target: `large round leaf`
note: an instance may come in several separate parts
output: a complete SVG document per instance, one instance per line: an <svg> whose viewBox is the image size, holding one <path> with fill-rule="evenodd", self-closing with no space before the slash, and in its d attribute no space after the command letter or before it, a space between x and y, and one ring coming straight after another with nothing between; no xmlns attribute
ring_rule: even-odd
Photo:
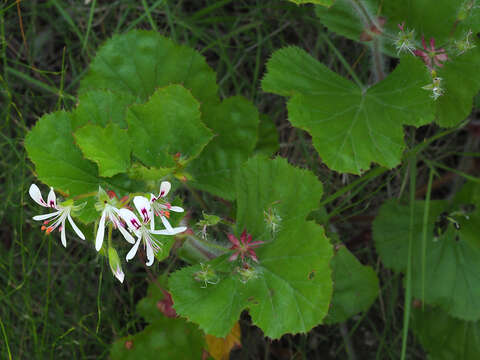
<svg viewBox="0 0 480 360"><path fill-rule="evenodd" d="M175 44L172 40L168 39L153 31L134 30L122 35L115 35L100 48L90 66L88 73L80 83L80 93L93 89L109 89L115 91L128 92L144 101L158 88L171 84L181 84L192 91L195 98L202 102L209 103L218 101L217 94L216 75L199 53L188 47Z"/></svg>

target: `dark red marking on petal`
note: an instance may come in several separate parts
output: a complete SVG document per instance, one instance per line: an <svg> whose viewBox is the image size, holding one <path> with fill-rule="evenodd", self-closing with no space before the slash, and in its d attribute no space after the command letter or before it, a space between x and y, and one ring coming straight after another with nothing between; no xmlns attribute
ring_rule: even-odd
<svg viewBox="0 0 480 360"><path fill-rule="evenodd" d="M146 208L142 208L141 211L141 212L143 219L144 223L147 223L150 219L149 220L148 210L147 212Z"/></svg>
<svg viewBox="0 0 480 360"><path fill-rule="evenodd" d="M136 219L131 219L130 221L133 226L138 230L141 226L140 225L137 221Z"/></svg>

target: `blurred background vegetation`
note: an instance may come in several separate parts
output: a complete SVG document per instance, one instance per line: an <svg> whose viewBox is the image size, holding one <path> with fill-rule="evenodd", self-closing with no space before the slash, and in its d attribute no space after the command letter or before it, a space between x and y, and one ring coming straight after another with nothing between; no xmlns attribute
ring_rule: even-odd
<svg viewBox="0 0 480 360"><path fill-rule="evenodd" d="M146 324L135 313L135 303L145 295L149 277L140 261L128 263L128 280L121 286L112 276L105 259L98 257L91 243L69 239L69 247L64 250L57 238L45 236L31 218L38 211L26 193L34 179L33 167L24 153L23 140L27 131L41 115L63 108L70 109L75 106L76 89L98 47L114 34L134 29L151 29L198 50L217 73L221 96L242 95L250 99L260 111L274 118L279 135L280 147L278 154L293 163L311 169L325 185L326 195L352 181L355 177L335 174L322 165L306 133L288 124L284 98L261 92L260 83L266 62L275 50L288 45L296 45L305 49L337 73L349 77L334 52L339 50L365 83L372 83L367 47L328 32L315 16L312 6L299 7L286 1L272 0L119 0L115 1L45 0L2 0L0 7L0 112L0 225L0 359L95 359L108 358L111 343L117 338L141 330ZM382 287L381 296L368 312L358 316L341 325L317 327L308 334L285 337L275 343L264 338L260 330L250 325L246 314L241 319L243 346L232 354L233 359L323 359L352 358L365 359L397 359L401 345L402 311L403 304L401 278L380 267L371 240L370 226L377 207L386 198L401 191L405 170L401 167L367 183L335 205L331 220L342 241L365 263L376 264ZM430 150L432 156L454 168L462 161L458 154L471 150L469 131L459 130L435 143ZM436 191L447 192L456 181L455 175L446 171L436 183ZM408 359L422 359L425 355L412 336ZM420 168L418 184L420 196L427 174ZM432 125L419 130L421 137L434 133L436 127ZM202 193L203 201L213 204L217 199ZM152 272L163 266L156 263ZM190 199L185 191L187 209Z"/></svg>

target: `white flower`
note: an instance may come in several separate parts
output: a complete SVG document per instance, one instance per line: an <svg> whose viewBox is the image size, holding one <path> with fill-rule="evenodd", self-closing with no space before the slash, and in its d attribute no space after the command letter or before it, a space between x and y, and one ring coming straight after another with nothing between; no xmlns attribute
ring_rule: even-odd
<svg viewBox="0 0 480 360"><path fill-rule="evenodd" d="M129 243L134 244L135 240L134 239L125 228L119 217L119 210L113 205L109 203L112 199L108 195L102 188L99 188L98 195L98 201L95 206L97 210L102 212L98 227L95 244L95 248L98 252L101 249L103 242L105 230L105 226L107 221L111 222L115 228L117 228Z"/></svg>
<svg viewBox="0 0 480 360"><path fill-rule="evenodd" d="M167 181L163 181L160 186L160 191L157 197L152 193L151 195L150 201L151 205L151 214L152 219L151 224L151 229L154 229L154 215L159 216L163 224L167 230L172 231L172 227L168 220L170 216L170 211L179 212L184 212L184 209L178 206L173 206L168 202L165 199L171 188L171 183Z"/></svg>
<svg viewBox="0 0 480 360"><path fill-rule="evenodd" d="M133 201L138 212L141 215L142 221L139 220L133 212L125 208L120 209L119 212L120 217L125 221L129 228L135 235L138 238L134 245L128 253L125 259L128 261L134 257L138 249L141 240L143 239L144 245L146 249L147 261L146 265L149 266L153 264L154 260L154 254L162 250L163 244L154 238L151 234L164 235L174 235L185 231L187 228L183 226L175 228L162 230L155 230L148 227L151 220L151 208L149 200L142 196L136 196Z"/></svg>
<svg viewBox="0 0 480 360"><path fill-rule="evenodd" d="M118 229L124 237L129 243L134 244L135 240L124 227L124 224L120 221L119 216L119 212L120 210L111 205L106 203L100 219L96 237L95 248L98 252L101 248L103 243L106 221L110 221L114 227Z"/></svg>
<svg viewBox="0 0 480 360"><path fill-rule="evenodd" d="M36 184L32 184L29 189L29 193L31 197L35 202L44 207L55 209L57 211L43 215L34 216L32 220L40 221L44 220L44 224L41 230L45 230L48 235L60 225L61 239L62 245L66 248L65 222L67 218L75 233L83 240L85 240L85 236L78 227L74 223L70 214L72 210L78 210L80 206L74 206L72 199L57 205L55 192L51 187L46 203L43 199L40 190Z"/></svg>

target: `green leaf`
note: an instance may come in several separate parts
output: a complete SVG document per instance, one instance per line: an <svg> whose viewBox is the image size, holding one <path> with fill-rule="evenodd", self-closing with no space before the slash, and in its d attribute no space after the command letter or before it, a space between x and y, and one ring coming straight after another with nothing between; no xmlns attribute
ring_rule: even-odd
<svg viewBox="0 0 480 360"><path fill-rule="evenodd" d="M116 174L125 172L129 168L131 148L128 135L126 130L122 130L118 125L111 123L104 128L97 125L88 124L78 129L74 134L76 142L81 149L86 158L95 162L98 166L100 175L104 177L110 177Z"/></svg>
<svg viewBox="0 0 480 360"><path fill-rule="evenodd" d="M109 89L115 91L127 92L145 101L154 93L157 88L172 84L181 84L190 90L195 98L204 103L218 102L216 79L215 73L207 64L204 58L196 51L185 46L177 45L172 41L153 31L134 30L124 34L114 36L100 48L90 66L88 73L81 82L79 92L83 93L91 89Z"/></svg>
<svg viewBox="0 0 480 360"><path fill-rule="evenodd" d="M128 133L131 139L134 155L142 161L145 165L162 168L178 166L173 157L180 152L180 161L185 163L197 156L212 137L211 132L200 120L199 104L187 89L179 85L171 85L164 88L158 89L151 97L147 103L140 105L132 105L127 112Z"/></svg>
<svg viewBox="0 0 480 360"><path fill-rule="evenodd" d="M287 333L306 332L320 323L327 312L332 290L329 262L332 255L332 249L321 227L304 220L307 214L321 199L322 186L311 173L292 167L284 159L269 160L256 157L247 162L242 170L237 183L238 215L238 229L246 228L255 241L263 239L265 243L256 249L260 264L252 264L247 275L243 274L240 262L230 262L226 254L207 263L216 274L217 283L205 285L195 279L202 270L202 264L184 268L171 276L169 283L177 313L197 323L206 333L221 337L226 336L243 311L248 308L254 324L260 327L268 337L278 338ZM264 221L264 210L272 207L282 218L278 232L273 234Z"/></svg>
<svg viewBox="0 0 480 360"><path fill-rule="evenodd" d="M311 3L312 4L317 4L323 6L328 7L332 6L335 1L336 0L288 0L298 5L307 4Z"/></svg>
<svg viewBox="0 0 480 360"><path fill-rule="evenodd" d="M262 154L266 156L270 156L277 152L279 149L278 131L274 122L270 117L264 114L260 114L260 121L258 129L258 138L255 150L256 154Z"/></svg>
<svg viewBox="0 0 480 360"><path fill-rule="evenodd" d="M480 319L480 279L477 271L480 260L480 243L478 239L478 224L480 220L480 208L471 214L464 214L458 209L449 207L447 202L430 202L426 247L424 284L422 275L423 265L421 238L422 230L421 223L423 216L424 202L415 202L415 217L414 234L419 234L414 237L412 265L412 295L430 304L438 305L454 317L471 321ZM404 235L408 234L409 222L409 211L407 206L403 207L391 202L383 206L374 222L373 233L377 250L386 266L402 271L406 268L408 243ZM458 223L459 229L457 230L452 219ZM447 211L443 216L441 210ZM436 235L433 228L437 229Z"/></svg>
<svg viewBox="0 0 480 360"><path fill-rule="evenodd" d="M437 101L436 122L443 127L450 127L455 126L462 121L471 113L473 104L473 97L480 91L480 74L478 70L478 65L480 62L480 45L477 41L477 47L461 55L446 63L444 67L438 71L438 75L443 79L442 87L445 87L445 93Z"/></svg>
<svg viewBox="0 0 480 360"><path fill-rule="evenodd" d="M419 60L412 57L406 57L402 59L399 66L384 80L368 89L362 89L353 83L333 72L299 48L289 47L275 52L267 65L267 74L262 82L263 90L290 97L287 105L290 122L295 126L307 131L312 135L314 145L323 160L332 170L360 174L369 168L372 162L391 168L399 165L405 145L403 139L403 125L421 126L433 120L433 101L422 87L431 81L425 67Z"/></svg>
<svg viewBox="0 0 480 360"><path fill-rule="evenodd" d="M106 90L93 90L85 93L80 94L77 107L73 111L71 115L73 129L77 129L80 127L90 123L104 127L110 123L114 123L123 129L127 127L126 118L127 107L135 102L135 97L128 93L114 92Z"/></svg>
<svg viewBox="0 0 480 360"><path fill-rule="evenodd" d="M135 360L140 359L144 360L199 359L202 357L203 348L206 347L202 332L194 325L179 318L165 318L156 320L153 324L149 325L142 331L136 334L121 338L114 342L111 349L110 356L113 360Z"/></svg>
<svg viewBox="0 0 480 360"><path fill-rule="evenodd" d="M332 264L334 289L330 311L325 319L325 323L330 324L343 322L357 313L368 310L377 297L379 292L379 281L374 269L369 266L363 266L349 250L342 245L332 259Z"/></svg>
<svg viewBox="0 0 480 360"><path fill-rule="evenodd" d="M452 318L440 309L432 307L426 307L424 311L420 308L413 310L412 328L415 334L424 348L429 354L431 360L449 360L453 359L472 360L476 360L480 351L480 321L473 322L465 321Z"/></svg>
<svg viewBox="0 0 480 360"><path fill-rule="evenodd" d="M30 158L35 165L37 175L40 180L48 185L69 195L77 195L98 190L99 179L97 175L97 169L96 165L83 157L81 151L76 147L72 133L71 119L70 114L63 111L57 112L45 115L37 121L36 125L30 130L25 139L25 147Z"/></svg>
<svg viewBox="0 0 480 360"><path fill-rule="evenodd" d="M252 153L256 144L259 116L256 107L243 97L237 96L224 100L220 105L205 107L202 119L208 128L212 129L216 136L205 148L197 159L190 164L188 170L193 177L192 185L202 190L208 191L215 195L233 201L235 194L234 184L240 168Z"/></svg>

